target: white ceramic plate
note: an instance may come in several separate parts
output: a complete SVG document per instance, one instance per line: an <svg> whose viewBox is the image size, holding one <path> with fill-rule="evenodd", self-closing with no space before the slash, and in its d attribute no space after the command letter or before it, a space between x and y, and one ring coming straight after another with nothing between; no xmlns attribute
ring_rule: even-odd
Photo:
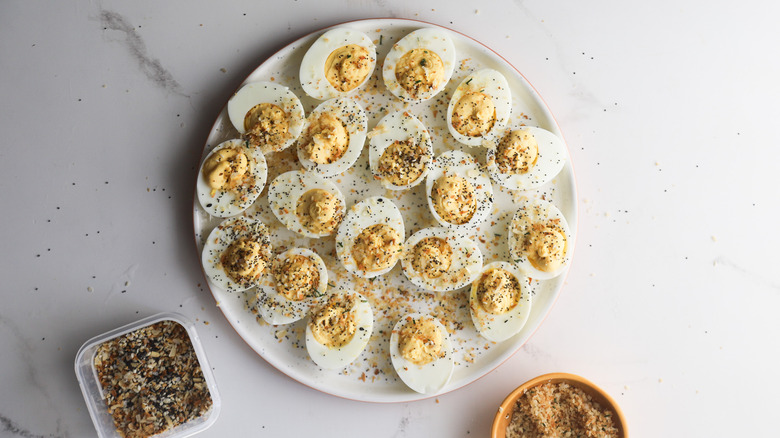
<svg viewBox="0 0 780 438"><path fill-rule="evenodd" d="M397 318L406 313L419 312L430 313L442 320L453 338L455 371L450 382L439 394L457 389L472 382L491 371L519 350L541 324L556 300L566 276L532 283L533 305L526 327L504 343L491 343L478 335L470 318L468 306L468 287L455 292L431 293L419 289L403 276L400 263L386 275L371 281L353 277L337 262L333 237L311 239L295 235L278 222L268 207L267 197L264 193L244 214L261 220L270 228L275 253L298 245L318 251L328 267L331 289L352 288L369 298L375 313L375 328L367 349L352 365L340 371L321 370L308 356L304 343L305 320L286 326L270 326L261 321L254 307L254 291L230 293L208 284L222 312L239 335L266 361L295 380L324 392L350 399L375 402L403 402L432 397L411 391L396 375L389 358L389 337ZM461 146L448 132L445 119L448 100L458 83L470 73L482 68L493 68L505 74L512 92L512 116L510 122L542 127L560 136L559 127L539 95L517 70L489 48L466 36L445 28L455 44L457 61L452 78L442 93L426 102L405 104L388 92L381 79L381 64L392 45L413 29L438 26L413 20L391 19L370 19L337 25L357 29L369 35L377 46L378 60L373 76L355 97L367 112L370 131L386 113L403 109L411 111L427 126L433 139L435 155L450 149L460 149L473 154L484 166L486 149ZM509 260L506 233L518 201L524 197L552 200L564 214L575 234L577 229L576 189L569 156L563 170L551 183L536 190L513 193L494 184L495 208L486 222L468 236L478 242L486 262ZM424 196L424 184L400 193L386 190L372 177L368 164L368 150L366 146L355 166L343 174L329 178L340 187L349 206L369 196L382 195L394 199L404 216L407 237L420 229L436 225ZM302 56L324 29L291 43L263 63L244 82L273 81L289 87L301 100L307 115L319 103L303 93L297 77ZM223 108L214 124L202 153L202 157L222 141L238 137ZM294 146L285 151L267 155L270 182L279 173L298 168ZM206 236L220 220L205 213L196 198L193 211L196 242L200 252Z"/></svg>

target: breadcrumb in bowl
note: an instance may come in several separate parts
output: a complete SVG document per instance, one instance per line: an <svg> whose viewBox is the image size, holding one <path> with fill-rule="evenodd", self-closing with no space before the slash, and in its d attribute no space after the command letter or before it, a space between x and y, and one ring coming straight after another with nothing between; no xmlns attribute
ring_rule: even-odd
<svg viewBox="0 0 780 438"><path fill-rule="evenodd" d="M626 422L622 412L616 402L605 392L597 386L583 377L566 373L551 373L537 377L526 382L513 391L507 396L499 407L492 426L491 438L509 438L508 429L513 420L513 415L518 406L518 402L529 390L542 388L542 385L550 384L554 385L565 384L560 386L566 389L566 385L574 391L583 393L604 412L612 412L612 421L616 434L604 436L616 436L620 438L627 438L628 434ZM544 434L536 434L532 433L519 436L544 436Z"/></svg>

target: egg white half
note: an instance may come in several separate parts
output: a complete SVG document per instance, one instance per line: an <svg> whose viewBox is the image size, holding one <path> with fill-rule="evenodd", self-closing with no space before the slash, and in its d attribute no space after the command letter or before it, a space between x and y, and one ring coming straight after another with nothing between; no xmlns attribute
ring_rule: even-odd
<svg viewBox="0 0 780 438"><path fill-rule="evenodd" d="M427 175L430 163L433 158L433 150L431 137L424 125L418 118L406 111L398 111L389 114L382 118L370 134L369 147L369 162L371 170L385 188L392 190L406 190L419 184ZM424 169L420 176L406 185L395 185L379 174L379 161L386 149L396 141L405 141L410 138L415 138L418 144L423 146L427 152L422 158Z"/></svg>
<svg viewBox="0 0 780 438"><path fill-rule="evenodd" d="M449 381L454 370L454 365L452 351L452 345L447 330L439 320L428 315L414 313L403 316L395 325L390 338L390 355L393 366L400 378L410 389L423 394L430 394L439 392ZM446 355L425 365L418 365L404 358L400 351L399 344L400 332L406 323L411 319L423 319L421 318L431 319L441 332L442 336L442 350Z"/></svg>
<svg viewBox="0 0 780 438"><path fill-rule="evenodd" d="M262 244L264 257L270 265L272 250L268 228L261 222L239 216L224 220L212 230L204 244L201 259L205 274L210 282L217 287L229 292L236 292L243 291L260 284L262 278L255 281L249 281L241 283L236 282L227 275L221 263L220 259L225 250L236 240L246 237ZM266 266L265 273L270 267Z"/></svg>
<svg viewBox="0 0 780 438"><path fill-rule="evenodd" d="M395 43L385 58L382 71L384 82L389 91L402 100L413 102L420 102L430 99L444 89L451 78L455 63L456 57L455 47L446 30L433 28L423 28L411 32ZM415 100L398 81L396 75L396 67L404 54L414 49L425 49L437 54L442 61L444 69L444 77L441 83L427 92L421 93Z"/></svg>
<svg viewBox="0 0 780 438"><path fill-rule="evenodd" d="M311 113L305 124L302 138L306 138L306 131L309 125L309 120L314 120L320 113L329 112L341 121L349 135L348 145L343 155L337 160L331 163L322 164L316 163L306 157L299 143L297 150L298 158L303 166L322 176L333 176L343 172L353 165L360 155L366 138L367 130L367 117L362 107L354 100L350 98L336 98L321 103Z"/></svg>
<svg viewBox="0 0 780 438"><path fill-rule="evenodd" d="M315 41L305 54L301 62L299 78L304 92L315 99L322 100L345 96L357 91L365 84L372 75L376 65L376 47L368 36L357 30L346 28L335 28L326 32ZM325 74L325 64L330 54L338 48L352 44L358 45L367 49L369 55L370 71L363 82L352 90L344 92L338 90L329 82Z"/></svg>
<svg viewBox="0 0 780 438"><path fill-rule="evenodd" d="M566 160L565 146L561 138L549 131L536 127L517 127L516 130L529 130L538 143L538 158L535 164L527 173L517 174L505 174L500 171L496 162L497 147L487 148L486 157L487 166L493 181L511 190L526 190L538 188L552 180L564 167ZM497 139L496 144L500 143L502 139Z"/></svg>
<svg viewBox="0 0 780 438"><path fill-rule="evenodd" d="M306 316L312 305L321 303L327 288L328 274L325 263L317 253L307 248L292 248L276 256L279 261L283 261L289 256L300 255L308 258L313 262L319 273L319 279L314 296L305 298L299 301L290 299L277 291L276 286L278 280L273 276L273 270L267 277L269 281L264 281L259 288L258 299L258 309L263 319L270 324L276 325L292 323L302 319Z"/></svg>
<svg viewBox="0 0 780 438"><path fill-rule="evenodd" d="M373 311L367 299L359 293L350 291L351 292L336 292L344 294L353 294L357 296L356 304L352 310L356 319L356 332L350 341L341 347L335 348L331 348L319 343L313 335L308 322L306 328L305 340L308 353L311 358L319 367L330 370L343 368L355 360L365 348L372 333L373 329Z"/></svg>
<svg viewBox="0 0 780 438"><path fill-rule="evenodd" d="M229 99L227 106L228 116L234 127L242 134L246 133L245 124L245 119L249 111L257 105L264 103L274 104L280 108L287 114L289 138L284 142L282 146L275 149L268 147L261 148L263 153L283 150L291 145L296 141L302 130L304 121L304 112L302 104L296 95L285 86L271 82L255 82L244 85Z"/></svg>
<svg viewBox="0 0 780 438"><path fill-rule="evenodd" d="M400 212L394 203L389 198L378 196L365 199L355 204L350 208L338 229L336 237L336 253L343 266L351 273L357 276L365 278L372 278L387 273L394 267L395 263L389 267L381 270L367 272L359 269L352 255L355 240L364 229L376 224L385 224L395 229L401 240L401 246L405 235L404 223ZM401 255L399 252L399 260Z"/></svg>
<svg viewBox="0 0 780 438"><path fill-rule="evenodd" d="M524 275L535 279L544 280L556 277L565 271L570 263L573 247L572 235L565 217L557 207L550 202L538 200L523 200L513 218L509 228L508 239L510 256ZM551 219L557 219L566 237L566 247L563 263L555 270L548 272L537 269L528 259L522 248L522 237L527 231L526 219L531 224L542 221L546 221Z"/></svg>
<svg viewBox="0 0 780 438"><path fill-rule="evenodd" d="M310 172L304 171L289 171L276 177L269 185L267 196L270 208L279 221L287 228L292 231L307 237L318 238L330 235L332 233L314 233L302 225L296 213L298 202L305 193L313 189L320 189L335 195L340 205L340 213L342 217L346 209L346 204L343 194L334 183Z"/></svg>
<svg viewBox="0 0 780 438"><path fill-rule="evenodd" d="M473 228L483 222L489 215L493 207L493 191L489 176L481 168L474 158L470 154L457 150L451 150L441 154L434 159L426 179L426 196L430 211L434 217L443 227L456 229ZM436 212L432 195L434 183L440 178L448 176L459 176L469 182L474 189L476 201L476 209L470 220L463 224L454 224L446 221Z"/></svg>
<svg viewBox="0 0 780 438"><path fill-rule="evenodd" d="M480 335L493 342L503 342L521 331L529 317L532 301L526 277L521 273L515 265L507 262L499 261L485 265L480 274L472 284L469 301L472 320ZM516 305L508 311L502 314L493 314L484 309L479 301L477 291L482 275L494 269L503 269L512 274L517 280L521 290L521 295Z"/></svg>
<svg viewBox="0 0 780 438"><path fill-rule="evenodd" d="M505 127L508 122L511 111L511 92L506 78L498 71L491 69L485 69L474 72L464 79L458 86L454 92L447 109L447 125L450 133L458 142L470 146L483 146L485 142L494 140L499 132ZM455 106L466 93L479 92L491 97L495 108L495 121L491 129L479 136L467 136L456 131L452 124L452 115Z"/></svg>
<svg viewBox="0 0 780 438"><path fill-rule="evenodd" d="M265 186L267 175L267 163L262 153L246 146L246 142L239 139L232 139L221 143L206 156L201 164L197 179L196 188L198 199L202 207L208 214L218 217L228 217L237 215L253 204ZM246 156L248 161L248 175L235 190L216 190L215 195L211 195L212 190L203 174L203 165L214 153L225 148L240 148Z"/></svg>
<svg viewBox="0 0 780 438"><path fill-rule="evenodd" d="M463 236L454 230L441 227L433 227L419 230L407 239L404 245L404 254L402 258L402 264L403 272L410 281L417 286L427 290L441 292L457 290L471 283L479 275L483 261L482 255L476 242ZM436 278L429 278L422 275L415 270L412 263L414 246L421 241L421 240L431 237L441 238L449 244L452 250L452 257L449 269Z"/></svg>

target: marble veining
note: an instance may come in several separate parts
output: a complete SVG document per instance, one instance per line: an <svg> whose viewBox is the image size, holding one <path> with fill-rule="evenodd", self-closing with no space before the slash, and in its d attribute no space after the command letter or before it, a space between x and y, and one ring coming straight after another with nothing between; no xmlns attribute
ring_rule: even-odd
<svg viewBox="0 0 780 438"><path fill-rule="evenodd" d="M21 331L13 321L4 316L0 315L0 327L5 327L17 340L17 351L18 356L25 365L25 369L27 370L27 380L48 399L50 398L44 387L39 380L32 356L33 349L30 343L23 335Z"/></svg>
<svg viewBox="0 0 780 438"><path fill-rule="evenodd" d="M22 428L12 420L1 414L0 415L0 432L6 432L11 435L3 435L5 436L9 436L29 438L46 438L51 437L54 435L49 435L48 436L34 434Z"/></svg>
<svg viewBox="0 0 780 438"><path fill-rule="evenodd" d="M773 376L780 356L776 338L780 330L780 275L772 267L780 234L755 219L780 215L778 162L775 95L780 95L780 57L773 55L780 33L776 20L779 5L732 1L727 8L671 1L628 5L605 1L571 3L507 0L472 2L363 0L262 2L124 2L116 0L41 2L5 0L1 3L0 91L5 102L0 119L6 147L0 148L0 183L5 207L2 261L3 297L0 313L0 438L97 437L73 369L73 359L83 341L117 324L158 312L177 311L193 320L215 373L223 410L213 427L196 437L293 436L344 437L372 433L381 438L489 436L496 407L515 386L534 376L554 371L575 372L603 387L622 407L632 436L726 437L768 436L766 419L776 415L773 397L780 384ZM209 128L230 94L264 57L319 27L360 18L397 16L439 24L479 40L513 61L549 104L568 142L580 194L579 258L567 276L564 290L539 332L514 356L473 384L438 398L399 404L369 404L318 394L265 363L238 335L209 293L192 240L192 183ZM758 384L722 385L725 376L770 376ZM196 50L173 50L180 44Z"/></svg>
<svg viewBox="0 0 780 438"><path fill-rule="evenodd" d="M720 265L728 267L742 275L756 282L774 290L776 292L780 292L780 284L755 272L752 272L742 266L739 265L733 261L723 256L718 256L714 261L714 265L716 266Z"/></svg>
<svg viewBox="0 0 780 438"><path fill-rule="evenodd" d="M524 345L522 349L522 353L527 355L536 360L543 360L548 361L554 359L548 352L540 348L534 343L529 341Z"/></svg>
<svg viewBox="0 0 780 438"><path fill-rule="evenodd" d="M123 42L131 54L137 61L142 72L153 82L162 88L174 94L180 95L186 97L190 97L182 92L182 88L169 71L163 67L161 62L150 55L142 38L133 25L124 17L117 12L106 10L100 10L100 21L104 29L116 31L123 33L125 37Z"/></svg>
<svg viewBox="0 0 780 438"><path fill-rule="evenodd" d="M34 364L33 351L33 347L16 324L8 318L0 315L0 330L8 331L14 339L16 337L16 357L24 364L23 368L27 371L27 380L33 389L38 391L49 406L50 410L56 414L57 418L57 433L59 433L62 426L62 420L60 415L56 406L52 406L51 397L47 390L41 382ZM12 436L28 437L35 438L44 436L34 434L24 429L18 424L5 415L0 412L0 432L7 432ZM64 435L46 435L50 437L53 436L68 437L67 431Z"/></svg>
<svg viewBox="0 0 780 438"><path fill-rule="evenodd" d="M405 414L401 419L399 423L398 427L396 431L393 435L394 438L404 437L407 435L406 431L408 426L410 423L410 418L408 414Z"/></svg>
<svg viewBox="0 0 780 438"><path fill-rule="evenodd" d="M566 51L571 50L570 46L562 46L556 37L555 32L551 31L537 15L525 5L525 0L514 0L513 2L523 15L531 18L528 22L537 28L548 37L555 50L555 58L549 57L548 60L557 64L557 68L563 73L563 77L567 77L570 88L569 94L579 105L573 107L566 111L558 114L558 120L577 121L587 119L598 112L599 108L604 108L606 104L599 98L597 94L590 90L587 83L577 79L575 68L571 66L573 60L577 59Z"/></svg>

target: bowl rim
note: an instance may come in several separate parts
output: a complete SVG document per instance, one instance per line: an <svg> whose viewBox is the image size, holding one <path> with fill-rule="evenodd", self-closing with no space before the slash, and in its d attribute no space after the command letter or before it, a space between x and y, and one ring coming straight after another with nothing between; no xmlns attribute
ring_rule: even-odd
<svg viewBox="0 0 780 438"><path fill-rule="evenodd" d="M555 372L538 376L527 381L508 394L499 407L492 423L491 438L505 438L506 428L511 420L515 402L527 389L546 383L558 383L565 382L582 390L592 397L598 403L611 409L615 413L616 423L620 438L628 438L628 430L626 421L622 411L619 406L611 396L592 382L578 375L561 372Z"/></svg>

